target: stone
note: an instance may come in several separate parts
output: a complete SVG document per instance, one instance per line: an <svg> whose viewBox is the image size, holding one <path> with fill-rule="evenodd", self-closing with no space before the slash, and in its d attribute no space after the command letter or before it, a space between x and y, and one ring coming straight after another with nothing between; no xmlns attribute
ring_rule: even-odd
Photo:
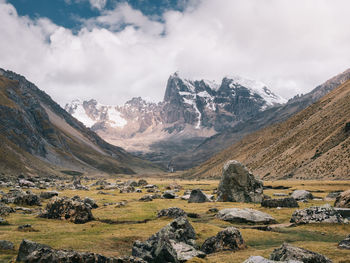
<svg viewBox="0 0 350 263"><path fill-rule="evenodd" d="M342 249L349 249L350 251L350 233L345 239L339 242L338 247Z"/></svg>
<svg viewBox="0 0 350 263"><path fill-rule="evenodd" d="M299 207L299 206L297 202L294 198L290 197L286 197L288 198L276 199L264 199L261 204L264 207L273 208L282 207L295 208Z"/></svg>
<svg viewBox="0 0 350 263"><path fill-rule="evenodd" d="M344 220L342 216L332 207L328 205L326 205L319 207L315 206L299 210L294 211L290 220L291 223L301 224L316 223L344 223Z"/></svg>
<svg viewBox="0 0 350 263"><path fill-rule="evenodd" d="M158 232L150 237L149 239L144 242L138 241L135 242L132 249L132 255L141 258L147 262L184 262L194 257L205 257L205 253L202 252L195 249L196 244L195 241L195 232L188 220L184 217L179 217L164 227Z"/></svg>
<svg viewBox="0 0 350 263"><path fill-rule="evenodd" d="M350 208L350 188L349 190L342 192L336 199L334 206L340 208Z"/></svg>
<svg viewBox="0 0 350 263"><path fill-rule="evenodd" d="M125 186L138 187L138 182L137 182L134 180L128 180L125 184Z"/></svg>
<svg viewBox="0 0 350 263"><path fill-rule="evenodd" d="M96 202L92 198L86 197L81 201L86 205L88 205L93 209L98 208L98 206Z"/></svg>
<svg viewBox="0 0 350 263"><path fill-rule="evenodd" d="M135 192L135 188L133 186L129 185L130 186L125 186L120 189L120 193L131 193Z"/></svg>
<svg viewBox="0 0 350 263"><path fill-rule="evenodd" d="M63 262L68 263L84 262L89 263L146 263L141 259L130 257L119 258L111 257L106 257L102 255L94 253L88 252L79 252L72 250L55 250L48 246L24 239L21 243L19 249L16 261L18 262L35 263L59 263Z"/></svg>
<svg viewBox="0 0 350 263"><path fill-rule="evenodd" d="M11 213L13 213L16 211L11 207L0 203L0 216L6 216Z"/></svg>
<svg viewBox="0 0 350 263"><path fill-rule="evenodd" d="M261 256L251 256L246 260L242 263L302 263L302 261L293 260L281 261L276 261L267 259Z"/></svg>
<svg viewBox="0 0 350 263"><path fill-rule="evenodd" d="M207 196L207 195L202 192L202 190L198 189L193 189L191 192L190 196L188 200L188 203L199 203L210 202L210 201Z"/></svg>
<svg viewBox="0 0 350 263"><path fill-rule="evenodd" d="M269 224L276 223L276 221L273 217L266 213L256 210L248 208L241 209L239 208L228 208L226 209L220 210L216 216L218 218L222 220L237 223L244 223L265 224Z"/></svg>
<svg viewBox="0 0 350 263"><path fill-rule="evenodd" d="M175 182L173 183L172 183L165 187L167 188L164 189L171 190L178 190L182 189L182 186Z"/></svg>
<svg viewBox="0 0 350 263"><path fill-rule="evenodd" d="M149 184L148 183L146 180L142 179L140 179L137 184L139 187L145 186Z"/></svg>
<svg viewBox="0 0 350 263"><path fill-rule="evenodd" d="M14 244L12 242L5 240L0 240L0 250L14 250Z"/></svg>
<svg viewBox="0 0 350 263"><path fill-rule="evenodd" d="M294 190L292 194L291 193L291 197L298 201L304 200L313 199L313 195L308 191L304 190Z"/></svg>
<svg viewBox="0 0 350 263"><path fill-rule="evenodd" d="M303 248L295 247L285 242L282 246L274 250L270 256L270 260L281 261L296 260L301 261L305 263L331 263L332 261L328 259L328 258L321 254L304 249Z"/></svg>
<svg viewBox="0 0 350 263"><path fill-rule="evenodd" d="M24 179L20 179L19 182L19 186L22 187L27 187L27 188L31 187L35 187L35 184L32 182Z"/></svg>
<svg viewBox="0 0 350 263"><path fill-rule="evenodd" d="M211 208L207 211L210 213L217 213L219 211L218 208Z"/></svg>
<svg viewBox="0 0 350 263"><path fill-rule="evenodd" d="M142 196L139 200L139 201L148 202L153 201L153 199L151 195L146 195Z"/></svg>
<svg viewBox="0 0 350 263"><path fill-rule="evenodd" d="M345 219L346 219L350 220L350 208L341 208L335 207L334 209Z"/></svg>
<svg viewBox="0 0 350 263"><path fill-rule="evenodd" d="M217 233L217 235L206 239L201 247L201 251L202 251L207 254L215 253L217 252L231 250L229 251L234 251L246 248L244 241L240 232L237 228L233 227L229 227Z"/></svg>
<svg viewBox="0 0 350 263"><path fill-rule="evenodd" d="M217 201L230 202L249 202L260 203L263 199L263 185L262 181L258 180L248 171L246 167L237 161L231 160L226 163L223 168L223 173L219 185L217 193L218 193Z"/></svg>
<svg viewBox="0 0 350 263"><path fill-rule="evenodd" d="M288 196L288 194L284 193L273 193L273 196L281 197Z"/></svg>
<svg viewBox="0 0 350 263"><path fill-rule="evenodd" d="M188 201L190 198L190 194L186 195L181 196L181 199L184 200Z"/></svg>
<svg viewBox="0 0 350 263"><path fill-rule="evenodd" d="M44 192L41 192L40 194L40 198L45 199L49 199L55 196L58 196L59 193L56 191L48 191Z"/></svg>
<svg viewBox="0 0 350 263"><path fill-rule="evenodd" d="M30 191L29 190L25 192L19 189L11 189L7 194L2 197L1 201L7 204L12 203L19 205L21 205L36 206L34 205L40 206L41 204L40 199L38 195L34 194Z"/></svg>
<svg viewBox="0 0 350 263"><path fill-rule="evenodd" d="M176 196L175 192L171 190L168 190L163 193L163 198L168 199L174 199Z"/></svg>
<svg viewBox="0 0 350 263"><path fill-rule="evenodd" d="M25 232L39 232L33 228L32 225L28 224L26 224L18 226L18 231Z"/></svg>
<svg viewBox="0 0 350 263"><path fill-rule="evenodd" d="M60 198L55 196L47 205L44 212L39 216L43 218L54 219L63 219L68 220L76 224L81 224L85 223L94 219L91 211L91 206L84 203L84 202L77 200L73 200L66 197Z"/></svg>
<svg viewBox="0 0 350 263"><path fill-rule="evenodd" d="M343 191L335 191L328 193L326 197L325 196L325 200L329 201L332 200L336 199L342 192Z"/></svg>
<svg viewBox="0 0 350 263"><path fill-rule="evenodd" d="M186 212L183 209L175 207L171 207L169 208L160 210L157 214L157 218L162 217L176 218L186 216Z"/></svg>

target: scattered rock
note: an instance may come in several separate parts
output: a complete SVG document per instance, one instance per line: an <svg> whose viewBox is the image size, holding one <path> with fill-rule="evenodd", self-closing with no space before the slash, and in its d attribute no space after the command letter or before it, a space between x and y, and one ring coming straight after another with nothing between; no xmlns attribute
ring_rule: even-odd
<svg viewBox="0 0 350 263"><path fill-rule="evenodd" d="M210 213L217 213L219 211L218 208L211 208L207 211Z"/></svg>
<svg viewBox="0 0 350 263"><path fill-rule="evenodd" d="M294 198L290 197L286 198L280 199L264 199L261 204L264 207L272 208L283 207L295 208L299 206L297 202Z"/></svg>
<svg viewBox="0 0 350 263"><path fill-rule="evenodd" d="M157 215L158 219L159 217L163 217L176 218L186 216L186 212L180 208L175 207L171 207L169 208L160 210Z"/></svg>
<svg viewBox="0 0 350 263"><path fill-rule="evenodd" d="M106 195L110 195L115 196L115 194L107 192L102 191L98 191L100 192L97 192L97 194Z"/></svg>
<svg viewBox="0 0 350 263"><path fill-rule="evenodd" d="M19 186L21 187L25 187L29 188L31 187L35 187L35 184L32 182L24 179L20 179L19 182Z"/></svg>
<svg viewBox="0 0 350 263"><path fill-rule="evenodd" d="M175 192L172 190L168 190L164 192L163 197L163 198L168 199L174 199L176 196Z"/></svg>
<svg viewBox="0 0 350 263"><path fill-rule="evenodd" d="M233 227L229 227L217 233L217 235L206 239L201 248L201 249L204 253L209 254L222 251L230 250L234 251L246 248L246 246L243 240L242 236L240 232L237 228Z"/></svg>
<svg viewBox="0 0 350 263"><path fill-rule="evenodd" d="M89 205L92 209L98 208L98 206L96 202L92 198L86 197L85 196L84 200L81 201L85 204L85 205ZM82 200L78 200L80 201Z"/></svg>
<svg viewBox="0 0 350 263"><path fill-rule="evenodd" d="M296 260L301 261L305 263L330 263L333 262L326 257L320 254L302 248L296 247L293 246L285 242L282 246L274 250L270 256L270 260L281 261Z"/></svg>
<svg viewBox="0 0 350 263"><path fill-rule="evenodd" d="M335 207L344 208L350 208L350 190L349 190L342 192L336 199L336 200L334 204Z"/></svg>
<svg viewBox="0 0 350 263"><path fill-rule="evenodd" d="M56 191L49 191L45 192L41 192L40 194L40 198L45 199L49 199L55 196L58 196L59 193Z"/></svg>
<svg viewBox="0 0 350 263"><path fill-rule="evenodd" d="M183 200L187 200L187 202L190 198L190 194L186 194L188 195L184 195L180 198Z"/></svg>
<svg viewBox="0 0 350 263"><path fill-rule="evenodd" d="M182 188L182 186L175 182L173 183L172 183L165 187L167 188L164 189L171 190L181 190Z"/></svg>
<svg viewBox="0 0 350 263"><path fill-rule="evenodd" d="M187 216L190 218L200 218L200 215L196 213L190 213L192 212L188 213L187 212Z"/></svg>
<svg viewBox="0 0 350 263"><path fill-rule="evenodd" d="M188 203L199 203L210 202L210 201L207 196L207 195L202 192L202 190L198 189L194 189L193 191L192 189L190 196L188 200Z"/></svg>
<svg viewBox="0 0 350 263"><path fill-rule="evenodd" d="M146 180L142 179L140 179L137 184L139 187L145 186L149 184L148 183Z"/></svg>
<svg viewBox="0 0 350 263"><path fill-rule="evenodd" d="M350 251L350 233L345 239L339 242L338 247L344 249L349 249Z"/></svg>
<svg viewBox="0 0 350 263"><path fill-rule="evenodd" d="M148 202L153 201L153 199L151 195L146 195L142 196L139 200L139 201Z"/></svg>
<svg viewBox="0 0 350 263"><path fill-rule="evenodd" d="M34 211L32 209L24 207L16 207L13 209L17 212L19 211L20 213L25 214L32 214Z"/></svg>
<svg viewBox="0 0 350 263"><path fill-rule="evenodd" d="M325 200L329 201L332 200L336 199L342 192L343 191L332 191L334 192L330 192L325 198Z"/></svg>
<svg viewBox="0 0 350 263"><path fill-rule="evenodd" d="M332 207L328 205L326 205L319 207L315 206L307 208L301 210L297 210L293 212L290 222L293 223L299 224L318 223L344 223L344 220L342 216Z"/></svg>
<svg viewBox="0 0 350 263"><path fill-rule="evenodd" d="M273 196L281 197L286 196L288 196L288 194L284 193L273 193Z"/></svg>
<svg viewBox="0 0 350 263"><path fill-rule="evenodd" d="M130 186L131 187L138 187L139 186L137 182L134 180L128 180L125 184L126 187Z"/></svg>
<svg viewBox="0 0 350 263"><path fill-rule="evenodd" d="M218 201L229 202L248 202L261 203L263 196L263 185L262 181L258 180L248 171L246 167L237 161L232 160L227 162L224 166L223 170L223 174L218 188Z"/></svg>
<svg viewBox="0 0 350 263"><path fill-rule="evenodd" d="M135 192L135 188L133 186L129 185L130 186L124 186L124 187L120 189L120 193L131 193Z"/></svg>
<svg viewBox="0 0 350 263"><path fill-rule="evenodd" d="M5 240L0 240L0 250L14 250L14 244L12 242Z"/></svg>
<svg viewBox="0 0 350 263"><path fill-rule="evenodd" d="M116 208L125 207L127 203L127 201L120 201L122 202L117 202L116 204Z"/></svg>
<svg viewBox="0 0 350 263"><path fill-rule="evenodd" d="M14 213L15 211L12 207L8 206L5 205L0 203L0 216L6 216L10 213Z"/></svg>
<svg viewBox="0 0 350 263"><path fill-rule="evenodd" d="M35 229L31 226L33 225L27 224L22 225L18 226L18 231L25 232L37 232L39 231Z"/></svg>
<svg viewBox="0 0 350 263"><path fill-rule="evenodd" d="M66 197L60 198L55 196L47 205L45 211L39 216L41 217L51 219L65 219L77 224L81 224L85 223L94 219L91 210L91 206L84 203L84 202L77 200L73 200Z"/></svg>
<svg viewBox="0 0 350 263"><path fill-rule="evenodd" d="M184 262L194 257L205 257L205 253L202 252L195 249L195 232L188 220L184 217L179 217L167 225L158 232L150 237L147 241L143 242L139 241L135 242L132 249L132 255L143 259L148 262Z"/></svg>
<svg viewBox="0 0 350 263"><path fill-rule="evenodd" d="M281 261L276 261L267 259L261 256L251 256L246 260L242 263L302 263L302 261L293 260Z"/></svg>
<svg viewBox="0 0 350 263"><path fill-rule="evenodd" d="M308 191L304 190L294 190L292 194L291 193L291 197L298 201L306 200L311 199L313 199L313 195Z"/></svg>
<svg viewBox="0 0 350 263"><path fill-rule="evenodd" d="M220 219L226 221L238 223L244 223L265 224L269 224L276 223L276 221L273 217L266 213L256 210L248 208L241 209L237 208L228 208L226 209L220 210L216 216Z"/></svg>
<svg viewBox="0 0 350 263"><path fill-rule="evenodd" d="M40 206L41 204L40 199L38 195L34 194L30 191L29 190L25 192L19 189L11 189L7 194L2 197L1 201L7 204L12 203L19 205L24 205L33 206L37 205Z"/></svg>

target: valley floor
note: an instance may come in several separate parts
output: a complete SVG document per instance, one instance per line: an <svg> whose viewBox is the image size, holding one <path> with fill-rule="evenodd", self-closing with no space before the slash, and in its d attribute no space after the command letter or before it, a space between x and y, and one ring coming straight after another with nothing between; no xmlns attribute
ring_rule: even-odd
<svg viewBox="0 0 350 263"><path fill-rule="evenodd" d="M75 224L63 221L39 218L33 214L12 213L4 218L11 224L6 226L0 226L0 240L11 240L18 249L20 243L24 238L48 245L57 249L72 249L80 251L90 251L109 256L115 256L130 255L132 245L135 240L145 240L172 220L170 219L156 218L157 210L172 207L179 207L188 212L200 214L200 218L189 218L197 234L197 244L201 245L207 237L216 235L218 231L232 224L215 218L214 214L207 212L211 208L221 209L225 208L242 207L253 208L270 214L281 224L288 224L295 207L282 209L264 208L259 204L233 203L228 202L192 203L179 199L156 199L151 202L142 202L138 199L147 193L119 193L119 190L102 190L114 195L101 195L95 186L89 191L67 190L61 191L59 196L65 196L72 197L76 195L93 198L100 207L92 210L94 216L97 220L84 224ZM240 230L248 248L235 252L222 252L210 255L203 259L195 259L191 262L242 262L250 256L255 255L260 255L268 258L274 248L279 247L284 241L323 254L328 257L334 262L350 262L350 251L337 248L338 242L344 239L350 232L350 224L312 224L278 228L272 231L264 231L245 228L245 224L233 224ZM272 181L263 183L267 186L290 186L288 190L274 189L268 189L263 192L271 196L275 193L289 193L296 189L305 189L310 191L317 197L323 198L331 191L350 189L350 181ZM185 190L200 188L210 195L220 182L213 180L190 181L184 180L175 180L170 177L162 180L158 178L147 178L148 183L157 184L162 192L166 186L175 181L184 188L177 194L181 196ZM17 251L10 252L0 251L0 262L8 262L15 259ZM334 201L313 200L307 203L299 203L301 208L328 203L333 205ZM18 232L18 225L30 224L37 232ZM118 208L114 205L104 206L103 203L127 201L126 206ZM0 188L5 193L8 189ZM42 190L33 190L38 193ZM115 178L109 180L115 182ZM42 204L45 207L47 201Z"/></svg>

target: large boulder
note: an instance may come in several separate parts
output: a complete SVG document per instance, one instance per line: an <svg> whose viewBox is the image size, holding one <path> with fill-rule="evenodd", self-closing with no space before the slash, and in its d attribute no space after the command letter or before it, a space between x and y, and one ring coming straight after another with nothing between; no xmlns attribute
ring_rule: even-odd
<svg viewBox="0 0 350 263"><path fill-rule="evenodd" d="M41 204L39 196L35 194L28 190L26 192L19 189L11 189L7 194L2 197L1 201L7 204L12 203L19 205L24 205L33 206L37 205L40 206Z"/></svg>
<svg viewBox="0 0 350 263"><path fill-rule="evenodd" d="M176 218L186 216L186 212L183 209L175 207L170 207L172 208L163 209L158 212L157 217L163 217Z"/></svg>
<svg viewBox="0 0 350 263"><path fill-rule="evenodd" d="M294 211L290 220L291 223L301 224L314 223L344 223L344 218L332 207L328 205L326 205L319 207L315 206L299 210Z"/></svg>
<svg viewBox="0 0 350 263"><path fill-rule="evenodd" d="M264 199L261 204L264 207L272 208L283 207L295 208L299 207L298 203L294 198L290 197L286 198L276 199Z"/></svg>
<svg viewBox="0 0 350 263"><path fill-rule="evenodd" d="M5 240L0 240L0 250L14 250L14 244L12 242Z"/></svg>
<svg viewBox="0 0 350 263"><path fill-rule="evenodd" d="M242 263L302 263L302 261L293 260L281 261L276 261L264 258L265 257L259 256L251 256L246 260Z"/></svg>
<svg viewBox="0 0 350 263"><path fill-rule="evenodd" d="M79 252L71 250L55 250L48 246L24 239L22 242L21 242L16 261L18 262L35 263L41 262L39 263L75 263L79 262L98 263L146 263L141 259L132 257L124 258L106 257L102 255L97 254L88 252Z"/></svg>
<svg viewBox="0 0 350 263"><path fill-rule="evenodd" d="M257 179L248 171L246 167L237 161L232 160L227 162L224 166L223 170L223 174L218 188L218 196L217 200L225 202L249 202L260 203L263 199L263 182Z"/></svg>
<svg viewBox="0 0 350 263"><path fill-rule="evenodd" d="M201 251L205 252L203 253L209 254L217 252L229 250L234 251L246 248L244 241L240 232L237 228L233 227L229 227L217 233L217 235L209 238L205 240L205 241L201 247Z"/></svg>
<svg viewBox="0 0 350 263"><path fill-rule="evenodd" d="M174 191L172 190L166 190L163 194L163 198L168 199L172 199L176 198L176 195Z"/></svg>
<svg viewBox="0 0 350 263"><path fill-rule="evenodd" d="M339 195L336 198L336 200L334 204L335 207L344 208L350 208L350 189L348 190L343 192Z"/></svg>
<svg viewBox="0 0 350 263"><path fill-rule="evenodd" d="M309 199L313 199L313 195L308 191L304 190L294 190L292 194L291 193L291 197L295 199L296 200L300 201L304 201Z"/></svg>
<svg viewBox="0 0 350 263"><path fill-rule="evenodd" d="M188 220L184 217L179 217L167 225L158 232L150 237L149 239L144 242L138 241L135 242L132 249L132 255L143 259L148 262L184 262L194 257L204 257L205 253L198 251L195 247L195 232Z"/></svg>
<svg viewBox="0 0 350 263"><path fill-rule="evenodd" d="M205 194L199 189L194 189L193 191L192 189L190 196L188 200L188 203L199 203L210 202L210 201L206 194Z"/></svg>
<svg viewBox="0 0 350 263"><path fill-rule="evenodd" d="M91 206L88 204L86 204L80 200L73 200L69 198L65 197L61 198L55 196L47 205L44 212L39 216L41 217L51 219L65 219L77 224L81 224L85 223L94 219L91 210Z"/></svg>
<svg viewBox="0 0 350 263"><path fill-rule="evenodd" d="M239 208L228 208L226 209L220 210L216 216L218 218L222 220L234 223L246 223L263 224L267 224L276 223L276 221L273 217L266 213L256 210L248 208L241 209Z"/></svg>
<svg viewBox="0 0 350 263"><path fill-rule="evenodd" d="M349 249L350 251L350 233L345 239L339 242L338 247L344 249Z"/></svg>
<svg viewBox="0 0 350 263"><path fill-rule="evenodd" d="M305 263L329 263L333 262L323 255L302 248L296 247L293 246L285 242L282 246L274 250L270 256L270 260L281 261L296 260L301 261Z"/></svg>

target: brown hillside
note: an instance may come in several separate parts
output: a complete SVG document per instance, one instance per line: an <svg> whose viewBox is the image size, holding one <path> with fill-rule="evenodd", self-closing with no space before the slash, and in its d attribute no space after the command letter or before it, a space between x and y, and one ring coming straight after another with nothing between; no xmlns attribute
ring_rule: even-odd
<svg viewBox="0 0 350 263"><path fill-rule="evenodd" d="M239 142L229 147L206 162L190 171L188 175L192 177L220 177L223 164L226 160L235 159L244 163L256 174L265 179L335 179L350 179L350 127L346 125L350 120L350 81L348 81L304 110L282 123L268 127L245 137Z"/></svg>

